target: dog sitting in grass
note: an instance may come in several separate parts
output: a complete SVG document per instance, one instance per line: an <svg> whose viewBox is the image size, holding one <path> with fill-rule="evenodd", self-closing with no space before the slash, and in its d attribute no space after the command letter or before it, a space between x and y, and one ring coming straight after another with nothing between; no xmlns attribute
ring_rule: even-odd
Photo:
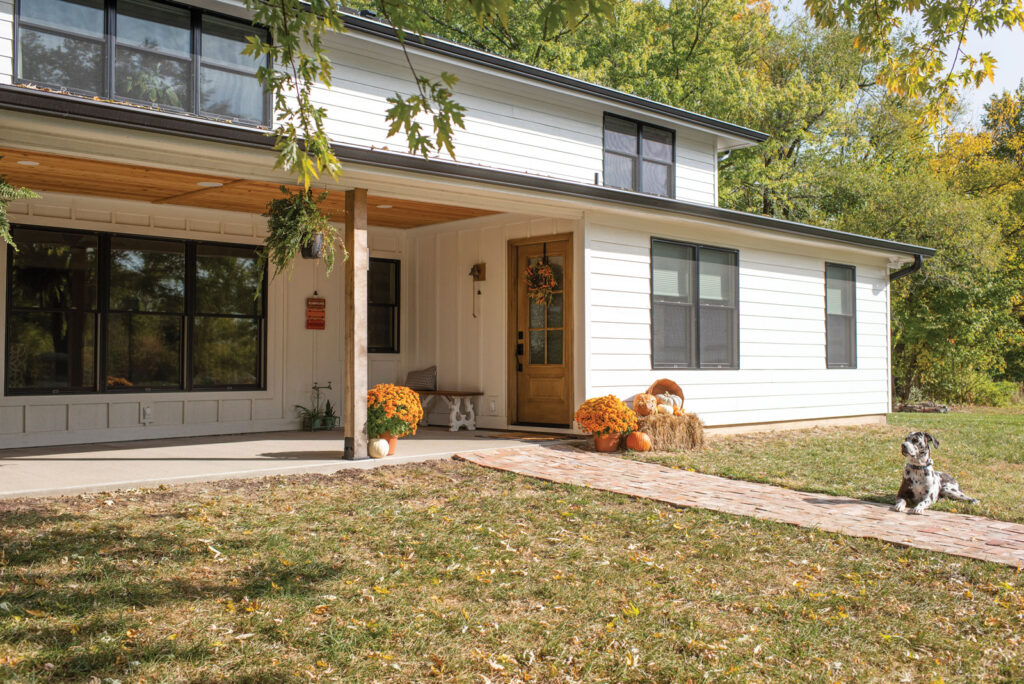
<svg viewBox="0 0 1024 684"><path fill-rule="evenodd" d="M902 483L898 492L897 500L892 510L902 513L910 503L916 504L909 512L913 514L921 514L940 498L978 503L977 499L968 496L962 492L958 483L948 474L935 470L930 453L931 445L938 449L940 442L927 432L914 432L907 436L902 445L901 450L907 461L904 471Z"/></svg>

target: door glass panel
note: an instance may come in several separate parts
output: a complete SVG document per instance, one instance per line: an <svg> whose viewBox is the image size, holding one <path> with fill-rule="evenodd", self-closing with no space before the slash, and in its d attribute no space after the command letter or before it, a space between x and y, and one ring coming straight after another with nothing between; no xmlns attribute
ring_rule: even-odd
<svg viewBox="0 0 1024 684"><path fill-rule="evenodd" d="M532 330L529 335L529 363L534 364L545 364L545 330Z"/></svg>
<svg viewBox="0 0 1024 684"><path fill-rule="evenodd" d="M548 306L547 311L547 326L551 328L560 328L563 324L563 293L558 293L553 295L551 302Z"/></svg>
<svg viewBox="0 0 1024 684"><path fill-rule="evenodd" d="M545 325L545 308L543 303L539 303L533 300L530 300L529 307L529 326L531 329L536 328L543 328Z"/></svg>
<svg viewBox="0 0 1024 684"><path fill-rule="evenodd" d="M563 356L563 330L547 330L547 364L561 364Z"/></svg>
<svg viewBox="0 0 1024 684"><path fill-rule="evenodd" d="M548 259L548 262L552 270L556 283L555 290L564 290L564 260L562 256L553 256Z"/></svg>

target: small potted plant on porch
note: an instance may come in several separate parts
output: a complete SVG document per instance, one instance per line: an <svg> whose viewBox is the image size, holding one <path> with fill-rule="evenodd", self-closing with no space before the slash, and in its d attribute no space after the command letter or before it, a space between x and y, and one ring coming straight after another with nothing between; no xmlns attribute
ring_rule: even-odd
<svg viewBox="0 0 1024 684"><path fill-rule="evenodd" d="M281 186L281 190L287 196L269 201L264 215L268 220L268 234L261 254L264 262L273 265L275 275L288 267L297 256L322 259L328 274L333 270L337 247L342 252L342 259L348 258L347 251L335 227L321 208L321 204L327 197L327 191L315 196L309 189L292 192L285 186Z"/></svg>
<svg viewBox="0 0 1024 684"><path fill-rule="evenodd" d="M410 434L415 434L419 423L423 417L423 410L417 393L410 388L391 384L379 384L367 392L367 433L370 440L384 439L389 442L388 456L395 453L398 438Z"/></svg>
<svg viewBox="0 0 1024 684"><path fill-rule="evenodd" d="M337 427L338 417L333 406L329 400L322 404L321 391L333 389L330 382L325 387L315 383L312 387L312 407L305 407L297 404L295 408L302 422L302 428L308 431L329 430Z"/></svg>
<svg viewBox="0 0 1024 684"><path fill-rule="evenodd" d="M613 452L618 449L622 437L637 429L637 415L622 400L612 395L588 399L579 407L574 416L577 423L582 429L593 434L595 449L600 452Z"/></svg>

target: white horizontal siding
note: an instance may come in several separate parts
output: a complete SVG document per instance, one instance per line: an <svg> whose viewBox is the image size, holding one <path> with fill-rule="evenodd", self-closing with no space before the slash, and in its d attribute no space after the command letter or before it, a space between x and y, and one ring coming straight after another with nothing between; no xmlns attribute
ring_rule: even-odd
<svg viewBox="0 0 1024 684"><path fill-rule="evenodd" d="M852 256L826 244L809 242L802 249L789 251L761 240L748 239L737 244L706 229L682 228L680 239L739 249L740 370L651 370L650 281L650 240L652 233L665 236L665 225L645 230L632 221L627 228L617 226L615 220L603 217L589 220L586 229L588 352L588 397L610 393L627 398L643 390L656 379L667 376L683 386L687 408L698 413L708 425L719 425L826 418L887 412L889 399L889 378L887 280L883 257ZM854 369L826 369L825 364L824 267L826 260L856 265L858 367Z"/></svg>
<svg viewBox="0 0 1024 684"><path fill-rule="evenodd" d="M11 84L13 76L13 0L0 0L0 84Z"/></svg>
<svg viewBox="0 0 1024 684"><path fill-rule="evenodd" d="M420 74L435 79L443 69L459 76L454 98L466 108L465 128L455 131L455 151L458 162L590 184L603 175L603 114L608 111L641 119L645 117L616 106L607 106L539 84L525 83L515 77L454 62L416 50L414 40L408 43L414 66ZM413 94L415 85L399 46L351 32L327 39L334 71L331 89L318 88L313 101L327 110L329 135L338 143L407 152L407 144L401 132L388 139L385 115L388 96ZM676 126L675 195L680 199L706 204L716 204L716 136ZM429 117L421 121L429 129Z"/></svg>

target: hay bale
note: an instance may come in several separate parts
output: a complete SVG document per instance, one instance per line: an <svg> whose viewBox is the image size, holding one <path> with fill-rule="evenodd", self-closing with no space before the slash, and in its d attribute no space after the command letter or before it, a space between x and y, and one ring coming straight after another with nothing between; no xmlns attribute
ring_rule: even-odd
<svg viewBox="0 0 1024 684"><path fill-rule="evenodd" d="M646 416L638 418L639 429L650 436L653 450L664 451L686 450L704 447L704 437L703 424L695 413L685 413L681 415L668 415L662 414Z"/></svg>

